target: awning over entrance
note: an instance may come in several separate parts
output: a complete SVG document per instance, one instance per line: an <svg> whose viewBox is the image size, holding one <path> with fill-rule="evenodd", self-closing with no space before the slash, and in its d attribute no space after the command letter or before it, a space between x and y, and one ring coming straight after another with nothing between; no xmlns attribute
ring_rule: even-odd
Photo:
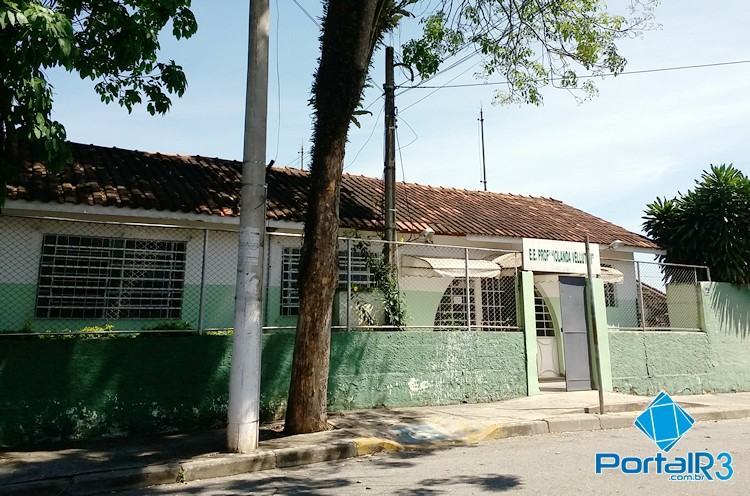
<svg viewBox="0 0 750 496"><path fill-rule="evenodd" d="M471 259L467 261L461 258L441 258L414 256L404 255L401 259L401 273L407 276L426 277L448 277L453 278L466 276L466 268L468 264L468 275L472 278L493 278L499 276L502 269L498 264L488 260L477 260Z"/></svg>
<svg viewBox="0 0 750 496"><path fill-rule="evenodd" d="M604 283L613 284L621 284L624 280L624 274L619 270L609 267L601 267L601 273L599 276L603 281ZM577 277L584 277L579 274L541 274L539 275L535 274L534 279L538 282L556 282L559 276L565 276L567 275Z"/></svg>
<svg viewBox="0 0 750 496"><path fill-rule="evenodd" d="M605 283L618 284L624 282L624 274L620 271L614 268L602 266L601 269L601 273L600 277Z"/></svg>

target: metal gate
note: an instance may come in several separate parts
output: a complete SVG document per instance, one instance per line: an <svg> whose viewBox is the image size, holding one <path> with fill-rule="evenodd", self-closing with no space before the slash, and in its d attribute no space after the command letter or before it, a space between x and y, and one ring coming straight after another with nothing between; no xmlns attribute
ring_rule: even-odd
<svg viewBox="0 0 750 496"><path fill-rule="evenodd" d="M592 386L587 321L585 299L585 279L581 277L575 277L559 276L559 288L561 311L561 326L563 341L567 391L591 390Z"/></svg>

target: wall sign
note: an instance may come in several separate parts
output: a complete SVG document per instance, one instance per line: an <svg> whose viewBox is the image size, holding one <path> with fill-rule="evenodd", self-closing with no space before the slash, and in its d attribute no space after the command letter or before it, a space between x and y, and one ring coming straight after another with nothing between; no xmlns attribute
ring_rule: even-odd
<svg viewBox="0 0 750 496"><path fill-rule="evenodd" d="M581 274L585 275L587 271L585 243L529 238L523 238L522 242L523 250L523 270L538 272L550 272L568 274ZM592 273L597 275L601 273L599 245L591 242L590 247L592 258Z"/></svg>

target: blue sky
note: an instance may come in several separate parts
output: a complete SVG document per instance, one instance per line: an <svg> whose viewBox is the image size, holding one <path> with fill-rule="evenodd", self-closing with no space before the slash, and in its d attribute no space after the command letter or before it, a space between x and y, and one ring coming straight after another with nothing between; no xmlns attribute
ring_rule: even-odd
<svg viewBox="0 0 750 496"><path fill-rule="evenodd" d="M484 106L486 149L489 190L554 197L639 232L642 210L649 200L690 188L694 178L711 163L733 162L748 174L747 158L750 154L750 64L641 75L625 75L598 81L599 97L580 105L568 94L559 90L545 90L545 106L492 106L493 88L442 89L409 109L400 111L399 140L402 146L403 170L398 162L398 178L412 182L477 189L481 188L477 124L479 106ZM151 151L241 158L247 30L247 0L218 2L194 1L200 31L192 39L179 42L164 36L162 55L184 65L190 87L166 117L151 117L141 108L129 114L118 106L101 104L90 83L59 70L49 73L56 92L55 117L64 123L72 141ZM750 59L747 24L750 19L750 3L739 0L715 2L685 0L663 2L655 12L662 29L620 43L631 70ZM310 149L311 111L307 104L318 53L317 28L291 0L272 0L268 141L267 154L279 163L299 166L299 146ZM351 129L345 171L375 176L382 176L382 99L372 106L373 115L361 118L362 129ZM430 84L471 82L478 59L472 59L435 79ZM428 90L411 90L398 98L397 106L403 109L424 96ZM378 52L372 78L381 85L383 53ZM319 0L299 0L316 17L322 11ZM408 38L409 26L386 40L396 45ZM364 102L376 101L380 88L369 89Z"/></svg>

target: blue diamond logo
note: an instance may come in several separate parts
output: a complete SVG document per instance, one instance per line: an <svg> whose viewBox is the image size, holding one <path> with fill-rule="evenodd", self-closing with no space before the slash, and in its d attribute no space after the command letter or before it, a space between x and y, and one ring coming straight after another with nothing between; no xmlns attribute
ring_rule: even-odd
<svg viewBox="0 0 750 496"><path fill-rule="evenodd" d="M691 416L666 393L662 391L636 419L634 425L658 446L663 452L669 452L687 431L691 429L695 421Z"/></svg>

